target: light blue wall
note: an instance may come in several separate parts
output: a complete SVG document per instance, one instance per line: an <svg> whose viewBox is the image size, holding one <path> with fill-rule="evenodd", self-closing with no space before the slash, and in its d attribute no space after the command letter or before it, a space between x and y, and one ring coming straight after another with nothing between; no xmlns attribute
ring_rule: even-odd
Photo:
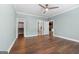
<svg viewBox="0 0 79 59"><path fill-rule="evenodd" d="M42 20L43 18L36 17L34 16L30 16L26 15L24 18L24 35L25 37L29 37L33 35L37 35L37 30L38 32L37 27L38 20Z"/></svg>
<svg viewBox="0 0 79 59"><path fill-rule="evenodd" d="M62 14L56 16L51 18L52 19L54 20L54 24L56 24L54 26L55 34L61 36L71 38L78 40L79 40L79 8L77 8L75 9Z"/></svg>
<svg viewBox="0 0 79 59"><path fill-rule="evenodd" d="M24 37L29 37L37 35L38 27L37 29L38 25L37 24L39 20L49 21L48 20L48 18L47 18L36 16L25 14L27 15L23 14L17 14L17 20L22 19L24 19Z"/></svg>
<svg viewBox="0 0 79 59"><path fill-rule="evenodd" d="M10 47L12 43L16 38L16 18L15 15L16 17L14 9L12 5L4 4L6 5L3 4L1 5L0 6L0 51L8 51L8 50Z"/></svg>

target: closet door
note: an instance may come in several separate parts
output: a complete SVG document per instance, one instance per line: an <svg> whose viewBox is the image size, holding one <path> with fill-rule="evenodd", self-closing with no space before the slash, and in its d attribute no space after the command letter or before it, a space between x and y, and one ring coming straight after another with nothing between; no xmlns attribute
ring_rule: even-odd
<svg viewBox="0 0 79 59"><path fill-rule="evenodd" d="M44 21L44 35L48 35L49 33L49 22L48 21Z"/></svg>
<svg viewBox="0 0 79 59"><path fill-rule="evenodd" d="M38 35L43 35L44 33L44 25L43 21L39 20L38 23Z"/></svg>

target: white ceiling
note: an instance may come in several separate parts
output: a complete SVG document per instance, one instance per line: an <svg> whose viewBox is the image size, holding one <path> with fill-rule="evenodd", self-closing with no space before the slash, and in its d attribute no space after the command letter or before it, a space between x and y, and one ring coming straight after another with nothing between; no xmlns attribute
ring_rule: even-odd
<svg viewBox="0 0 79 59"><path fill-rule="evenodd" d="M49 4L49 8L50 7L58 6L60 8L50 10L45 14L43 14L43 8L42 8L37 4L15 4L14 6L17 13L18 14L25 14L37 16L42 17L49 18L49 17L57 15L69 10L73 9L79 6L78 4Z"/></svg>

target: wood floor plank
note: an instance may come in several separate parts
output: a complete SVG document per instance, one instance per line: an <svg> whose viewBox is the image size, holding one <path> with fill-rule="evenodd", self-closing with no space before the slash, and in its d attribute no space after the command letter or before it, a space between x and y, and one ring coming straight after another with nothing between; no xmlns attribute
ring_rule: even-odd
<svg viewBox="0 0 79 59"><path fill-rule="evenodd" d="M10 52L10 54L78 54L79 52L79 43L77 42L75 42L67 40L60 38L47 35L43 36L45 35L41 36L38 36L34 37L24 38L23 35L20 35L18 39L16 41Z"/></svg>

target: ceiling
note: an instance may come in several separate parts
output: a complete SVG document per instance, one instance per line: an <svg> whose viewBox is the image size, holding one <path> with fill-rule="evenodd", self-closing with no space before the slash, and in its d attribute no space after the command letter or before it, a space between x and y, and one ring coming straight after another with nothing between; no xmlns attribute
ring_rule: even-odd
<svg viewBox="0 0 79 59"><path fill-rule="evenodd" d="M14 6L17 14L21 14L28 15L36 16L48 18L59 14L63 13L67 11L75 8L79 6L78 4L49 4L49 8L50 7L58 6L60 8L50 10L45 14L43 14L44 9L42 8L37 4L15 4Z"/></svg>

